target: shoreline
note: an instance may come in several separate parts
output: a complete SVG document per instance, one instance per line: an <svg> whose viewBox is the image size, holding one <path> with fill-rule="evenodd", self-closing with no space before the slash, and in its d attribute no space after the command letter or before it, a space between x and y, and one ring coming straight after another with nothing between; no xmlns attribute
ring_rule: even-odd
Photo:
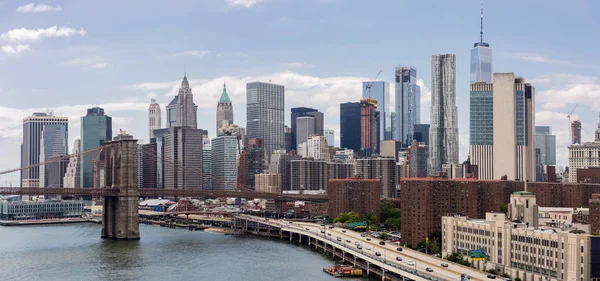
<svg viewBox="0 0 600 281"><path fill-rule="evenodd" d="M0 226L18 226L37 225L60 224L82 223L87 222L94 222L93 220L81 218L72 218L70 219L52 219L30 220L20 220L12 221L0 220Z"/></svg>
<svg viewBox="0 0 600 281"><path fill-rule="evenodd" d="M203 230L205 232L223 234L239 234L235 232L237 231L227 228L212 226Z"/></svg>

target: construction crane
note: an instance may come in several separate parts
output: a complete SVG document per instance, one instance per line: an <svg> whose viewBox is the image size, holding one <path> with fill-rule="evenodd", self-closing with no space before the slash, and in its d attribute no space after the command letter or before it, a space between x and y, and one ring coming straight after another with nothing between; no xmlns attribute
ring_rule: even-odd
<svg viewBox="0 0 600 281"><path fill-rule="evenodd" d="M380 70L377 75L376 75L374 79L373 79L369 82L367 82L366 88L368 91L369 95L369 99L371 99L371 88L376 79L379 77L382 71L383 70Z"/></svg>
<svg viewBox="0 0 600 281"><path fill-rule="evenodd" d="M573 109L569 112L568 111L567 115L569 122L569 138L573 138L571 137L573 136L572 132L572 129L571 116L573 112L574 112L578 105L579 104L576 104ZM571 142L574 141L571 139L570 143Z"/></svg>

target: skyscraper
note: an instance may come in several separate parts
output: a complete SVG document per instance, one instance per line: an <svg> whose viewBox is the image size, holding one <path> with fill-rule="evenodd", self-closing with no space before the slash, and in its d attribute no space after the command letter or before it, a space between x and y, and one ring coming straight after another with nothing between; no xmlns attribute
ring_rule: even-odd
<svg viewBox="0 0 600 281"><path fill-rule="evenodd" d="M225 84L224 82L222 94L218 102L216 116L216 132L224 126L222 125L229 125L234 124L234 113L231 101L227 93Z"/></svg>
<svg viewBox="0 0 600 281"><path fill-rule="evenodd" d="M429 172L434 175L441 171L441 165L445 163L458 163L459 159L459 149L457 113L455 87L456 79L456 58L454 54L442 54L440 55L433 55L431 66L432 72L431 76L432 80L431 103L429 141L430 141L429 150Z"/></svg>
<svg viewBox="0 0 600 281"><path fill-rule="evenodd" d="M150 140L153 136L153 131L157 129L160 129L162 125L161 118L161 112L160 105L153 99L151 99L151 103L149 107L148 115L149 121L149 138Z"/></svg>
<svg viewBox="0 0 600 281"><path fill-rule="evenodd" d="M212 186L212 190L232 190L236 189L237 177L237 160L239 153L239 146L238 137L234 135L221 135L211 140L211 158Z"/></svg>
<svg viewBox="0 0 600 281"><path fill-rule="evenodd" d="M395 68L395 81L396 85L395 94L395 126L394 139L401 141L403 147L408 147L412 142L414 135L414 125L420 123L420 86L417 85L416 70L414 67L399 66Z"/></svg>
<svg viewBox="0 0 600 281"><path fill-rule="evenodd" d="M79 138L74 140L74 145L72 155L69 159L69 162L67 166L63 181L64 188L80 188L81 181L80 178L80 156L78 155L80 152L81 142Z"/></svg>
<svg viewBox="0 0 600 281"><path fill-rule="evenodd" d="M68 137L67 124L46 124L43 126L40 143L40 153L39 158L42 163L50 160L50 158L57 156L64 156L68 154ZM49 187L48 183L48 171L51 165L50 164L40 165L39 178L39 187ZM62 178L66 169L66 163L63 171L63 175L59 176L61 177L60 181L62 184Z"/></svg>
<svg viewBox="0 0 600 281"><path fill-rule="evenodd" d="M379 141L378 129L378 125L379 121L377 111L378 104L376 100L372 99L360 99L361 115L361 119L360 123L361 129L361 151L367 156L378 153Z"/></svg>
<svg viewBox="0 0 600 281"><path fill-rule="evenodd" d="M23 119L23 136L21 156L21 166L22 168L37 164L41 162L40 153L44 146L52 150L67 150L66 142L61 145L61 141L47 135L46 145L42 144L43 131L46 126L51 125L61 125L60 128L64 128L64 132L63 136L68 136L68 117L57 117L50 113L32 113L34 114ZM40 166L36 166L21 171L21 187L39 187L40 179ZM57 133L56 136L60 137L61 133Z"/></svg>
<svg viewBox="0 0 600 281"><path fill-rule="evenodd" d="M479 179L494 179L493 166L494 123L493 125L494 113L493 84L485 82L478 82L470 85L470 154L469 152L471 164L477 165Z"/></svg>
<svg viewBox="0 0 600 281"><path fill-rule="evenodd" d="M396 185L397 181L396 176L396 162L394 157L372 157L368 158L356 159L355 164L355 174L359 175L363 178L368 179L377 179L381 180L380 185L380 195L386 198L396 198Z"/></svg>
<svg viewBox="0 0 600 281"><path fill-rule="evenodd" d="M540 149L540 159L541 165L556 165L556 136L552 134L552 130L550 126L535 126L535 130L536 136L535 135L536 143L536 149Z"/></svg>
<svg viewBox="0 0 600 281"><path fill-rule="evenodd" d="M285 146L284 131L284 107L285 103L284 86L280 85L262 82L253 82L247 84L247 128L246 126L248 139L253 138L260 138L264 139L266 152L270 156L272 152Z"/></svg>
<svg viewBox="0 0 600 281"><path fill-rule="evenodd" d="M245 185L248 186L255 187L255 175L264 172L267 168L266 161L266 157L264 147L264 141L259 138L252 138L254 139L249 139L248 144L244 151L245 157Z"/></svg>
<svg viewBox="0 0 600 281"><path fill-rule="evenodd" d="M291 118L292 140L292 149L297 150L297 144L298 144L304 141L297 141L297 118L305 116L310 116L314 118L314 130L313 134L324 135L324 118L323 113L318 111L317 109L302 107L296 108L291 108Z"/></svg>
<svg viewBox="0 0 600 281"><path fill-rule="evenodd" d="M296 123L295 125L296 129L294 134L296 142L296 149L298 149L298 145L307 141L310 136L316 134L315 122L315 118L312 116L303 116L296 118Z"/></svg>
<svg viewBox="0 0 600 281"><path fill-rule="evenodd" d="M362 98L365 99L371 98L376 100L378 105L376 109L380 112L379 123L379 140L385 140L392 139L391 122L391 111L392 111L390 98L389 87L389 83L384 81L375 81L371 82L362 82ZM370 94L367 86L370 83L372 83L370 89Z"/></svg>
<svg viewBox="0 0 600 281"><path fill-rule="evenodd" d="M430 124L415 124L414 127L414 135L413 139L418 143L423 143L427 145L429 145L429 134Z"/></svg>
<svg viewBox="0 0 600 281"><path fill-rule="evenodd" d="M346 148L351 149L355 151L360 151L361 145L361 126L357 126L361 123L361 107L359 102L348 102L346 103L340 103L340 148Z"/></svg>
<svg viewBox="0 0 600 281"><path fill-rule="evenodd" d="M514 73L494 73L493 82L493 146L493 166L494 180L506 175L508 180L524 180L535 181L535 111L535 89L522 78L515 78Z"/></svg>
<svg viewBox="0 0 600 281"><path fill-rule="evenodd" d="M210 138L206 137L204 138L203 139L203 153L202 151L203 161L202 165L203 167L203 189L208 190L212 189L212 169L211 171L212 165L212 149L211 142Z"/></svg>
<svg viewBox="0 0 600 281"><path fill-rule="evenodd" d="M201 189L203 181L203 158L202 153L204 130L193 127L185 126L183 127L178 126L169 128L169 132L164 137L164 156L163 160L164 172L164 189Z"/></svg>
<svg viewBox="0 0 600 281"><path fill-rule="evenodd" d="M581 122L580 120L576 120L571 123L571 134L572 144L580 144L581 142L581 129L582 127Z"/></svg>
<svg viewBox="0 0 600 281"><path fill-rule="evenodd" d="M471 50L470 78L471 83L483 82L492 83L492 49L490 48L488 43L483 42L483 5L482 3L481 12L480 41L475 43L473 48Z"/></svg>
<svg viewBox="0 0 600 281"><path fill-rule="evenodd" d="M82 152L101 146L104 141L110 141L112 138L112 118L106 115L103 108L94 107L87 110L87 115L81 118L81 148ZM80 188L86 188L93 187L93 170L92 161L98 153L85 153L81 155L81 165Z"/></svg>
<svg viewBox="0 0 600 281"><path fill-rule="evenodd" d="M193 99L193 95L186 76L184 75L178 95L174 97L170 103L166 106L167 114L167 126L168 128L176 126L190 126L197 129L197 105L194 104Z"/></svg>
<svg viewBox="0 0 600 281"><path fill-rule="evenodd" d="M325 129L324 131L324 135L326 139L328 145L331 146L335 146L335 130L333 129Z"/></svg>

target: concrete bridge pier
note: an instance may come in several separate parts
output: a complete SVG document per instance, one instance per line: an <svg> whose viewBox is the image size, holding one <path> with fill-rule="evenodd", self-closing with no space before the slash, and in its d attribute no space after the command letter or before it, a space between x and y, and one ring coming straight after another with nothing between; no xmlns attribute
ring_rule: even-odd
<svg viewBox="0 0 600 281"><path fill-rule="evenodd" d="M101 236L103 238L130 240L140 240L139 224L138 203L139 194L136 182L136 148L137 140L120 140L116 141L105 142L102 149L100 157L104 157L106 168L104 176L104 180L106 188L117 188L119 191L117 196L108 196L104 198L103 209L102 231Z"/></svg>

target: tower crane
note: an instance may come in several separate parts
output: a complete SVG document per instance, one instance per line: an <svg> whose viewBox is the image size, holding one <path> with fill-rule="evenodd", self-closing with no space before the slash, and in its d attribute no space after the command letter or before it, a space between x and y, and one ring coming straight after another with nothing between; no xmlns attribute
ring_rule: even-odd
<svg viewBox="0 0 600 281"><path fill-rule="evenodd" d="M569 122L569 138L572 138L572 129L571 116L573 112L574 112L578 105L579 104L576 104L573 109L569 112L568 111L567 115ZM572 143L572 140L571 141Z"/></svg>
<svg viewBox="0 0 600 281"><path fill-rule="evenodd" d="M369 95L369 99L371 99L371 88L376 79L379 77L382 71L383 70L380 70L377 75L376 75L374 79L373 79L369 82L367 82L366 88L368 91Z"/></svg>

